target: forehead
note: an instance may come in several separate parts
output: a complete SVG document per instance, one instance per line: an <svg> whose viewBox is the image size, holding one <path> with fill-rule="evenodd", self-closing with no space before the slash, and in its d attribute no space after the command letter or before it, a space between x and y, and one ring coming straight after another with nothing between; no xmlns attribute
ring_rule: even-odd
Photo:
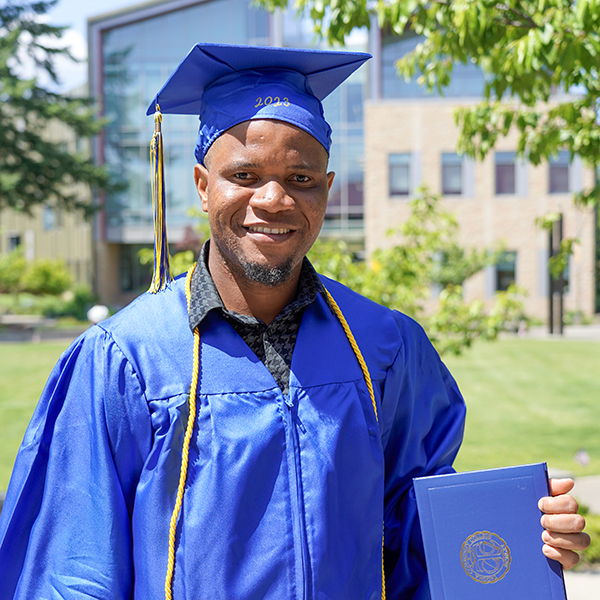
<svg viewBox="0 0 600 600"><path fill-rule="evenodd" d="M207 163L212 163L216 160L236 159L250 156L254 159L267 159L271 158L283 160L290 158L295 158L312 163L316 166L326 168L329 156L322 144L306 131L287 122L270 119L257 119L243 122L229 129L216 139L209 149L206 157Z"/></svg>

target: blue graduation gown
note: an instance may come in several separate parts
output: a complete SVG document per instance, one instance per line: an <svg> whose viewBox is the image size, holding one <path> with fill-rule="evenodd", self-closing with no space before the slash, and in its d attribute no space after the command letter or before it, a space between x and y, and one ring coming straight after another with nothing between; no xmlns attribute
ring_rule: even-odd
<svg viewBox="0 0 600 600"><path fill-rule="evenodd" d="M406 316L381 307L333 281L324 279L351 327L372 375L379 418L377 422L361 369L338 320L321 297L305 310L292 360L289 397L283 396L270 373L224 319L213 312L200 325L201 340L198 415L191 444L188 477L179 525L173 591L173 600L376 600L381 596L381 537L385 520L387 594L390 599L428 597L419 527L411 481L416 476L448 472L461 441L465 408L458 389L420 327ZM92 328L73 343L53 370L19 451L0 522L0 599L122 599L157 600L164 597L170 519L177 491L191 377L193 336L188 326L183 278L178 278L160 295L145 294L112 318Z"/></svg>

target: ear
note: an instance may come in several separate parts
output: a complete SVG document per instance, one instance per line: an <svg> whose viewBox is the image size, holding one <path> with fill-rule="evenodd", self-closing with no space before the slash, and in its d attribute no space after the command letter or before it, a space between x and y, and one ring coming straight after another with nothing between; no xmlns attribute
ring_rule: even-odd
<svg viewBox="0 0 600 600"><path fill-rule="evenodd" d="M208 185L208 171L204 165L197 163L194 168L194 178L198 194L201 200L201 207L204 212L208 212L208 195L207 191Z"/></svg>
<svg viewBox="0 0 600 600"><path fill-rule="evenodd" d="M335 174L336 173L332 171L327 174L328 184L328 191L330 190L334 180Z"/></svg>

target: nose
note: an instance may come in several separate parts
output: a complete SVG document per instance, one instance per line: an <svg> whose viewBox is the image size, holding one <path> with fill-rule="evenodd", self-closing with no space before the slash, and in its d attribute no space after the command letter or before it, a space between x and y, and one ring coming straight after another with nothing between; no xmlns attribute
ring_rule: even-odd
<svg viewBox="0 0 600 600"><path fill-rule="evenodd" d="M250 201L250 205L254 208L261 209L272 213L276 212L294 210L295 202L291 196L287 192L286 188L279 182L275 180L269 180L256 189Z"/></svg>

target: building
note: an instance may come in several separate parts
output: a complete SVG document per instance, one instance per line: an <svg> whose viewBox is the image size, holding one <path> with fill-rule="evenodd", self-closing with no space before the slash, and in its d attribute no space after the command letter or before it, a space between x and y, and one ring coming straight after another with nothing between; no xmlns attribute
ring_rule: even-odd
<svg viewBox="0 0 600 600"><path fill-rule="evenodd" d="M385 235L392 225L401 223L410 213L409 202L418 186L425 184L432 191L441 195L444 207L455 213L460 225L461 244L467 247L490 248L503 244L506 249L503 261L466 281L464 292L467 300L478 298L491 299L496 291L505 290L513 281L528 291L524 301L526 314L545 319L548 312L549 275L548 270L549 247L548 232L536 226L536 219L550 212L563 213L565 237L574 237L579 240L566 272L565 310L593 314L595 310L596 246L597 226L594 211L575 209L572 193L593 186L594 172L583 167L577 156L571 162L568 152L562 152L552 161L536 167L515 157L516 136L499 140L495 149L483 162L476 162L456 154L458 131L453 114L457 107L477 102L483 89L483 75L476 67L460 65L444 98L429 94L415 83L407 83L396 76L393 62L417 44L418 38L402 38L382 36L372 69L377 71L378 88L365 106L365 237L367 255L377 247L394 244L394 240Z"/></svg>
<svg viewBox="0 0 600 600"><path fill-rule="evenodd" d="M152 246L153 236L150 183L149 146L154 126L153 119L145 116L148 104L186 53L199 41L209 42L300 47L314 47L312 23L296 21L293 14L279 13L271 15L254 7L246 0L159 0L88 20L91 95L101 99L103 114L110 119L110 124L94 146L95 159L109 166L128 186L125 192L96 199L104 209L96 220L94 233L97 264L95 287L105 302L122 305L148 287L151 273L140 265L137 254L140 248ZM363 103L368 69L362 67L324 102L325 114L334 130L330 166L337 174L331 193L323 235L342 236L358 248L363 248ZM163 115L167 193L167 218L170 245L176 246L183 238L190 221L188 210L199 203L193 180L194 148L199 120L194 116ZM367 34L358 34L355 50L366 50Z"/></svg>
<svg viewBox="0 0 600 600"><path fill-rule="evenodd" d="M457 130L453 119L454 107L477 101L483 89L483 75L476 67L457 65L444 97L432 96L414 82L407 83L396 76L394 61L417 44L418 38L382 34L374 22L369 35L362 30L348 49L368 50L375 56L323 103L334 133L330 167L337 173L322 235L343 237L356 250L372 251L376 246L392 243L384 233L406 217L414 190L421 182L443 195L443 203L458 215L464 246L490 247L503 242L507 251L502 262L467 281L465 291L466 298L491 298L496 290L505 288L513 281L527 289L526 313L541 318L546 316L549 279L547 267L548 247L547 233L536 228L535 219L552 210L564 214L565 234L581 240L569 264L566 310L593 314L595 297L595 241L597 236L594 215L574 209L571 193L592 181L593 174L561 153L553 163L535 168L515 159L515 140L508 138L481 164L456 155ZM297 21L293 13L266 14L245 0L155 0L132 8L92 18L88 23L91 95L98 97L110 124L92 149L97 160L108 165L128 186L125 192L96 199L103 209L95 220L95 288L109 304L124 304L149 286L150 271L139 263L138 251L153 244L153 231L150 187L149 148L154 120L144 115L149 102L188 50L198 41L241 44L310 47L314 44L311 22ZM198 203L192 176L198 118L190 116L163 115L165 146L169 240L174 249L184 239L191 220L187 211Z"/></svg>
<svg viewBox="0 0 600 600"><path fill-rule="evenodd" d="M19 247L28 261L40 258L62 259L69 269L75 284L92 285L93 261L92 223L79 211L69 212L49 204L33 207L31 215L10 209L0 210L0 253L7 253ZM56 121L50 123L44 133L51 139L66 144L70 152L90 152L86 142L77 138L73 131L63 123ZM81 200L91 202L91 194L88 186L80 185ZM72 90L74 95L87 95L87 88Z"/></svg>

